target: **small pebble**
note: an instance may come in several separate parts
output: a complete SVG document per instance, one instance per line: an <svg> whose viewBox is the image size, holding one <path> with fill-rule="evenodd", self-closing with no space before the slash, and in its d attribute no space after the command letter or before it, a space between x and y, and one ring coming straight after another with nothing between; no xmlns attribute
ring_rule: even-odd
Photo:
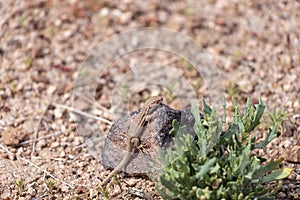
<svg viewBox="0 0 300 200"><path fill-rule="evenodd" d="M136 179L129 179L127 182L127 184L131 187L136 185L140 180Z"/></svg>
<svg viewBox="0 0 300 200"><path fill-rule="evenodd" d="M10 153L9 152L8 157L10 160L15 160L16 158L15 154L12 154Z"/></svg>
<svg viewBox="0 0 300 200"><path fill-rule="evenodd" d="M60 158L65 158L66 156L66 154L63 150L60 154Z"/></svg>
<svg viewBox="0 0 300 200"><path fill-rule="evenodd" d="M35 196L36 194L36 190L31 187L29 187L27 191L28 191L28 192L31 196Z"/></svg>
<svg viewBox="0 0 300 200"><path fill-rule="evenodd" d="M54 115L56 119L58 119L62 118L64 111L64 109L58 108L57 107L54 111Z"/></svg>
<svg viewBox="0 0 300 200"><path fill-rule="evenodd" d="M57 142L53 142L51 145L51 148L56 148L60 146L60 143L56 141Z"/></svg>
<svg viewBox="0 0 300 200"><path fill-rule="evenodd" d="M82 137L77 136L77 137L74 138L73 144L74 146L78 146L82 144L83 140Z"/></svg>
<svg viewBox="0 0 300 200"><path fill-rule="evenodd" d="M300 174L297 174L295 179L296 181L300 181Z"/></svg>
<svg viewBox="0 0 300 200"><path fill-rule="evenodd" d="M278 197L282 198L286 197L286 194L283 192L279 192L278 195Z"/></svg>
<svg viewBox="0 0 300 200"><path fill-rule="evenodd" d="M297 187L298 187L298 186L292 183L290 185L289 183L289 188L294 189Z"/></svg>
<svg viewBox="0 0 300 200"><path fill-rule="evenodd" d="M4 200L9 199L10 199L11 195L11 193L9 189L4 189L6 190L2 191L3 192L0 196L0 198Z"/></svg>
<svg viewBox="0 0 300 200"><path fill-rule="evenodd" d="M57 90L57 86L51 85L49 85L46 92L47 92L48 95L53 95L56 90Z"/></svg>
<svg viewBox="0 0 300 200"><path fill-rule="evenodd" d="M41 148L40 149L44 147L46 147L47 143L46 140L42 139L43 140L40 140L36 143L37 147Z"/></svg>

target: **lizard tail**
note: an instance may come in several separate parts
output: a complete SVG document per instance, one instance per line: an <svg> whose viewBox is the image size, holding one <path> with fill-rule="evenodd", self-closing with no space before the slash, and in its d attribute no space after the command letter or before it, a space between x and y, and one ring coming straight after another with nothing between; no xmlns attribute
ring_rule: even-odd
<svg viewBox="0 0 300 200"><path fill-rule="evenodd" d="M114 175L120 171L120 170L116 168L101 182L100 186L102 187L106 185L111 179Z"/></svg>
<svg viewBox="0 0 300 200"><path fill-rule="evenodd" d="M125 156L119 165L115 167L113 171L101 182L100 186L102 187L108 183L114 175L121 171L122 169L122 168L126 166L130 158L131 154L130 152L127 152Z"/></svg>

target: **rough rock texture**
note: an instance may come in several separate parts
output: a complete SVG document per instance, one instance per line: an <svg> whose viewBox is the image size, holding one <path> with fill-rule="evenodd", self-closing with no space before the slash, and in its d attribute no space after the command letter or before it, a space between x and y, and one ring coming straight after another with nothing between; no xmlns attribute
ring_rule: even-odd
<svg viewBox="0 0 300 200"><path fill-rule="evenodd" d="M172 138L175 136L168 134L172 128L172 122L175 118L181 125L185 125L190 133L194 134L193 128L194 122L194 118L190 110L175 110L163 104L158 107L156 118L147 124L143 132L141 139L141 146L135 153L124 171L130 175L142 175L147 172L152 171L159 166L158 156L157 152L158 148L166 149L172 145ZM129 116L119 119L113 124L107 137L105 143L102 153L102 162L105 168L113 168L117 166L122 159L126 151L127 138L126 135L129 129L131 122L139 111L132 112Z"/></svg>

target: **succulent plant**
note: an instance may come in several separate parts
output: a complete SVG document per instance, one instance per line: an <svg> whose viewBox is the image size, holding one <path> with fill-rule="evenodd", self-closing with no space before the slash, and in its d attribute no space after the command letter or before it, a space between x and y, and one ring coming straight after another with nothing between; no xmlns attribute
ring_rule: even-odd
<svg viewBox="0 0 300 200"><path fill-rule="evenodd" d="M177 121L173 120L173 128L170 133L175 134L173 147L166 151L159 150L159 158L163 166L160 172L156 187L161 196L165 199L224 199L273 199L273 194L281 185L279 183L277 188L269 188L266 183L283 179L290 175L293 169L289 168L278 169L282 159L266 161L266 159L254 154L253 150L259 148L265 148L273 139L277 137L277 124L270 128L266 139L257 145L255 136L249 134L259 125L265 109L265 106L261 100L254 107L248 98L246 106L242 114L235 102L234 104L234 111L233 122L229 125L226 131L221 130L226 122L226 116L220 120L215 110L209 107L203 99L202 102L202 110L205 117L200 117L198 108L193 103L192 110L195 119L194 130L196 134L195 138L187 132L186 128L179 125ZM226 115L226 106L224 103L224 114Z"/></svg>

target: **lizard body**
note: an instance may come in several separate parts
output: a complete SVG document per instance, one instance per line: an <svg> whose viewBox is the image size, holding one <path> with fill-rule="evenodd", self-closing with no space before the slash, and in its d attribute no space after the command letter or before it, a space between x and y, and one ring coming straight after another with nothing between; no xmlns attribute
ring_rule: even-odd
<svg viewBox="0 0 300 200"><path fill-rule="evenodd" d="M156 107L160 102L162 102L163 98L158 96L154 96L147 100L144 105L133 119L132 123L130 125L129 130L127 134L127 145L126 143L127 148L124 156L120 163L114 168L114 169L105 179L100 185L101 187L108 183L113 176L124 168L128 163L134 150L139 146L140 140L140 135L142 134L145 124L154 117L152 116L151 115L152 109Z"/></svg>

